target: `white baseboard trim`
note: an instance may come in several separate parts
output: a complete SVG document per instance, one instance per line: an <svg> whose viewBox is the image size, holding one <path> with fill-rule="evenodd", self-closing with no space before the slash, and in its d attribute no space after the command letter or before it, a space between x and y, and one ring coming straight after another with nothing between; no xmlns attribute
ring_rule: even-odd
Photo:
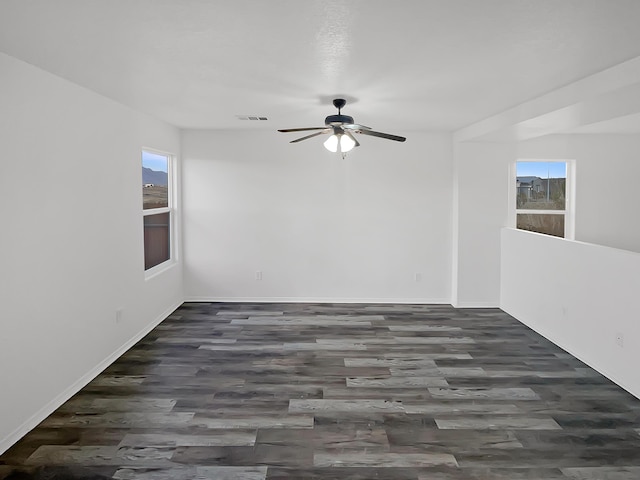
<svg viewBox="0 0 640 480"><path fill-rule="evenodd" d="M184 302L180 301L168 309L141 330L133 337L67 388L44 406L11 433L0 441L0 455L7 450L74 395L77 393L122 355L151 331L164 320Z"/></svg>
<svg viewBox="0 0 640 480"><path fill-rule="evenodd" d="M499 305L493 302L458 302L451 305L456 308L500 308Z"/></svg>
<svg viewBox="0 0 640 480"><path fill-rule="evenodd" d="M451 304L451 299L435 298L349 298L327 297L207 297L193 296L185 298L184 302L239 303L333 303L356 304L366 303L367 304Z"/></svg>

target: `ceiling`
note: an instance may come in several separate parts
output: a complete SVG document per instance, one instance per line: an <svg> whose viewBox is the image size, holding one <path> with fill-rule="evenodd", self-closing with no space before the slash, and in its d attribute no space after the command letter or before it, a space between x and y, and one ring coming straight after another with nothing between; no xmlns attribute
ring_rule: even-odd
<svg viewBox="0 0 640 480"><path fill-rule="evenodd" d="M0 5L0 51L37 66L122 103L183 128L279 128L322 125L324 117L335 112L330 100L339 95L349 101L343 112L363 124L400 135L405 130L456 130L640 55L640 2L636 0L353 0L1 0ZM267 116L269 121L238 120L237 115Z"/></svg>
<svg viewBox="0 0 640 480"><path fill-rule="evenodd" d="M563 133L589 134L635 134L640 133L640 113L628 115L614 118L609 120L597 122L565 130L563 130Z"/></svg>

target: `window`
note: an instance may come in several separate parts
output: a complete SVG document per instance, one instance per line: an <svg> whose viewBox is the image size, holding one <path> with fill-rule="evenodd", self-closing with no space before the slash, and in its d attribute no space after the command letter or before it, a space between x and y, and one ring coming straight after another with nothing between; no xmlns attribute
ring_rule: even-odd
<svg viewBox="0 0 640 480"><path fill-rule="evenodd" d="M144 246L144 260L145 270L149 270L172 259L172 225L174 221L172 182L172 157L166 154L144 150L142 154L142 180L143 214Z"/></svg>
<svg viewBox="0 0 640 480"><path fill-rule="evenodd" d="M566 238L573 239L572 189L571 179L573 167L573 163L569 161L516 161L515 198L516 228Z"/></svg>

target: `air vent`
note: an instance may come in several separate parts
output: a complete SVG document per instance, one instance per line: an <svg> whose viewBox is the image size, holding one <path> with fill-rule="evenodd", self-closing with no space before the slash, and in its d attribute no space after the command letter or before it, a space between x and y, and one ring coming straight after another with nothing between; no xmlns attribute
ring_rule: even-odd
<svg viewBox="0 0 640 480"><path fill-rule="evenodd" d="M264 121L268 120L268 118L264 116L250 115L236 115L236 117L240 120L262 121Z"/></svg>

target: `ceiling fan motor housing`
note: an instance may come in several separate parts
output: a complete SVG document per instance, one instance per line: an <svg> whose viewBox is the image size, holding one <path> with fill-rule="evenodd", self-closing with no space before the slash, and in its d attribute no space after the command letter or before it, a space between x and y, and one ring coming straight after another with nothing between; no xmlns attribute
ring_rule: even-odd
<svg viewBox="0 0 640 480"><path fill-rule="evenodd" d="M336 115L331 115L326 117L325 119L325 123L326 125L337 124L351 124L355 123L353 117L345 115L338 114Z"/></svg>

